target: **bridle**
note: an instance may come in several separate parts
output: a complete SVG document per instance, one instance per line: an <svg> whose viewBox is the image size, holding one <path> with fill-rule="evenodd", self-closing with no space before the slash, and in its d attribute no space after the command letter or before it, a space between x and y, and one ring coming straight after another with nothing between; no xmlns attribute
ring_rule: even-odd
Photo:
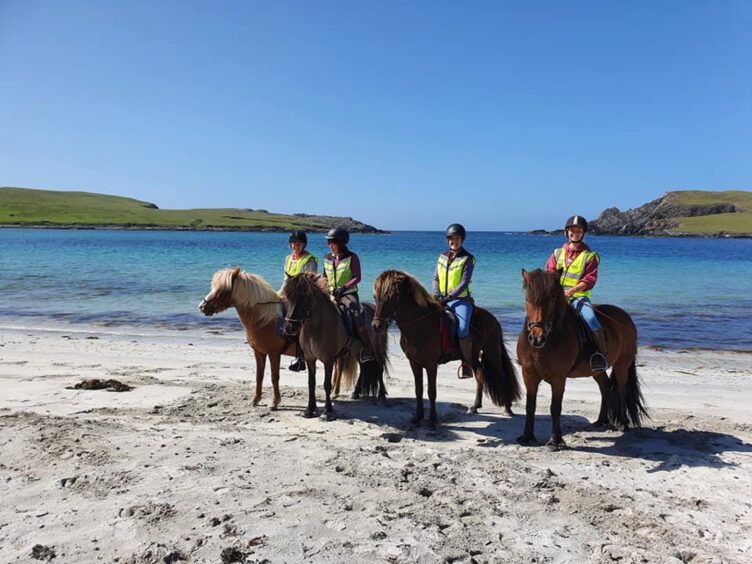
<svg viewBox="0 0 752 564"><path fill-rule="evenodd" d="M551 318L535 322L530 322L526 316L527 336L529 344L534 348L539 349L545 347L548 337L553 329L553 319ZM542 339L540 340L540 344L535 344L535 338L531 332L537 327L543 331Z"/></svg>

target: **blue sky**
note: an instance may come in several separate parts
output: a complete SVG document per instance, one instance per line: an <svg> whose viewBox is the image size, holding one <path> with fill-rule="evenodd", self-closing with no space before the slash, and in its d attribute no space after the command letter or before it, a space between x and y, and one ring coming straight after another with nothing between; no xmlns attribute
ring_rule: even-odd
<svg viewBox="0 0 752 564"><path fill-rule="evenodd" d="M676 189L752 190L752 1L543 2L460 1L139 2L0 0L0 185L90 191L147 199L162 208L233 207L352 216L386 229L440 229L457 220L473 230L519 230L557 227L572 212L593 217L609 206L630 209Z"/></svg>

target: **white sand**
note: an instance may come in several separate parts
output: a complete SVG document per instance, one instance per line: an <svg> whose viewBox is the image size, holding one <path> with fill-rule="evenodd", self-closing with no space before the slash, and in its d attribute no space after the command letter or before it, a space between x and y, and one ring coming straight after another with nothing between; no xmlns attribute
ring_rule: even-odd
<svg viewBox="0 0 752 564"><path fill-rule="evenodd" d="M0 562L26 562L53 557L53 562L374 562L752 562L752 354L641 350L639 371L652 418L643 429L627 433L587 431L585 427L596 415L600 395L592 380L570 380L564 400L563 430L570 449L554 453L543 447L519 447L515 442L524 422L522 403L510 419L486 400L480 415L466 415L464 406L473 401L474 383L454 379L455 365L441 367L439 387L439 429L409 425L414 408L412 376L396 341L391 344L393 365L388 406L346 399L335 403L338 418L331 422L298 416L306 401L306 375L282 371L283 399L280 411L269 412L270 384L266 383L264 407L250 407L255 366L242 336L160 332L42 331L0 328ZM116 379L137 387L126 393L65 389L85 378ZM549 436L548 386L541 387L536 435L543 441Z"/></svg>

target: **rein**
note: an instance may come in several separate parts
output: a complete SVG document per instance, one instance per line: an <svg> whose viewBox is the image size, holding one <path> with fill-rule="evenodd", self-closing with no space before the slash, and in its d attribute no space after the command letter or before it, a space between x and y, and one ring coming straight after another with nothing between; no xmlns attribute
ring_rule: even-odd
<svg viewBox="0 0 752 564"><path fill-rule="evenodd" d="M406 325L411 324L426 318L434 313L442 313L437 310L432 310L424 314L419 316L413 319L400 322L402 325ZM378 316L374 315L373 318L374 321L390 323L393 319L396 323L397 322L394 316L388 317Z"/></svg>

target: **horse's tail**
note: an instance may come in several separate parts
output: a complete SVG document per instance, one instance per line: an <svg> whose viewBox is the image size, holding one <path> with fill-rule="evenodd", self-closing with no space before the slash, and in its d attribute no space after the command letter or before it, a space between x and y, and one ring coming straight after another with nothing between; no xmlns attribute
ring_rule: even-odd
<svg viewBox="0 0 752 564"><path fill-rule="evenodd" d="M627 415L633 427L640 427L642 422L642 417L650 418L646 408L639 381L636 369L636 357L634 357L628 371L628 376L625 389L625 402Z"/></svg>
<svg viewBox="0 0 752 564"><path fill-rule="evenodd" d="M480 363L484 390L494 404L498 406L504 406L510 414L512 402L519 400L521 396L521 389L511 359L504 343L501 326L497 319L488 312L488 315L496 326L496 330L488 329L491 334L484 338Z"/></svg>
<svg viewBox="0 0 752 564"><path fill-rule="evenodd" d="M358 372L359 365L357 352L351 347L349 354L342 357L337 361L341 375L341 380L347 389L352 388Z"/></svg>

